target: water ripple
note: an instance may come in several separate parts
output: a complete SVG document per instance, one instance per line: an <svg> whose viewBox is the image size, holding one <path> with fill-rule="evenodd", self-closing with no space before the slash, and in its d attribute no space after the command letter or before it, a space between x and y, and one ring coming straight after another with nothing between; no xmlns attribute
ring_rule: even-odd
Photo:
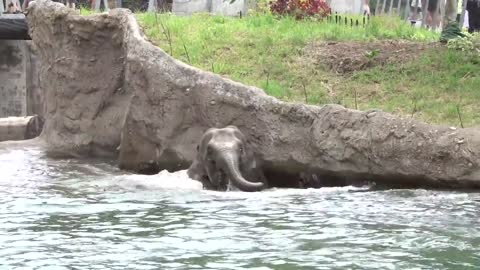
<svg viewBox="0 0 480 270"><path fill-rule="evenodd" d="M480 194L421 190L396 190L372 191L350 187L301 190L273 189L261 193L217 192L199 190L195 184L182 179L182 173L147 176L132 175L118 170L113 164L97 160L67 160L47 158L38 148L7 148L0 146L0 264L7 269L439 269L474 269L480 265L480 231L478 227L480 215Z"/></svg>

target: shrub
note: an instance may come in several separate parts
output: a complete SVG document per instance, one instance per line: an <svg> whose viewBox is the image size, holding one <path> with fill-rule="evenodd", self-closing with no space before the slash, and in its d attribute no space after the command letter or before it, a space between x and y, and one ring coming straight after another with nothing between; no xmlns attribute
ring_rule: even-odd
<svg viewBox="0 0 480 270"><path fill-rule="evenodd" d="M465 51L476 51L480 52L480 34L478 33L473 34L467 33L465 33L465 37L461 37L453 39L448 40L447 45L448 48L451 49Z"/></svg>
<svg viewBox="0 0 480 270"><path fill-rule="evenodd" d="M270 9L273 14L294 16L297 19L302 19L306 17L319 18L323 18L331 14L331 8L325 0L278 0L270 2Z"/></svg>

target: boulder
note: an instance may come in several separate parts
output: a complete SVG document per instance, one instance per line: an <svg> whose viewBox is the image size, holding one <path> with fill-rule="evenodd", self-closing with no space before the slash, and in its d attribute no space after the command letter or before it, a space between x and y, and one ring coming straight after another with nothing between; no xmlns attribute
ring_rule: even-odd
<svg viewBox="0 0 480 270"><path fill-rule="evenodd" d="M118 159L120 168L145 173L155 173L164 169L173 171L187 168L194 158L197 143L207 128L235 125L246 135L257 150L267 177L273 186L323 186L357 184L372 181L380 185L406 187L463 188L480 188L480 128L461 129L432 125L378 111L357 111L337 105L312 106L283 102L267 95L260 89L244 85L187 65L174 59L145 39L133 15L128 10L118 9L94 16L81 16L57 3L44 0L37 0L29 9L27 19L32 37L43 65L40 72L40 86L45 93L45 126L42 136L50 151L71 154L102 155Z"/></svg>

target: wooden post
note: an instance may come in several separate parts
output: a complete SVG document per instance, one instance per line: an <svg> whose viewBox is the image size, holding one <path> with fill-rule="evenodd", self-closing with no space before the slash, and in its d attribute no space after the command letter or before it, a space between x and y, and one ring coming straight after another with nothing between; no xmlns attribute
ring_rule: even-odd
<svg viewBox="0 0 480 270"><path fill-rule="evenodd" d="M401 2L403 1L399 0L398 0L397 7L397 13L400 18L401 16Z"/></svg>
<svg viewBox="0 0 480 270"><path fill-rule="evenodd" d="M3 13L5 10L4 3L3 5L3 0L0 0L0 14L4 14Z"/></svg>
<svg viewBox="0 0 480 270"><path fill-rule="evenodd" d="M393 5L393 1L395 0L390 0L389 10L388 13L390 17L391 15Z"/></svg>
<svg viewBox="0 0 480 270"><path fill-rule="evenodd" d="M386 0L384 0L382 6L382 14L385 14L386 8L385 9L386 4Z"/></svg>

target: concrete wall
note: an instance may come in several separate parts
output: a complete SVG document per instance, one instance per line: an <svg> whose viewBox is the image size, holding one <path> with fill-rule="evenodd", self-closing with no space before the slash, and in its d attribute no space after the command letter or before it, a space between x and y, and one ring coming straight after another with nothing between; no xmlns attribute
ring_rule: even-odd
<svg viewBox="0 0 480 270"><path fill-rule="evenodd" d="M0 117L16 116L37 115L43 116L43 96L39 87L38 74L40 65L36 56L34 46L31 41L17 40L0 40Z"/></svg>
<svg viewBox="0 0 480 270"><path fill-rule="evenodd" d="M26 84L26 72L27 46L25 41L21 40L0 40L0 117L15 116L23 116L27 115Z"/></svg>
<svg viewBox="0 0 480 270"><path fill-rule="evenodd" d="M360 0L332 0L330 1L330 5L331 7L333 12L352 14L361 14L362 12L362 1Z"/></svg>
<svg viewBox="0 0 480 270"><path fill-rule="evenodd" d="M27 48L26 61L26 89L27 115L38 115L43 117L43 106L44 104L43 95L39 86L39 79L40 63L35 51L35 47L32 41L26 41Z"/></svg>
<svg viewBox="0 0 480 270"><path fill-rule="evenodd" d="M218 15L229 16L235 16L246 15L247 11L247 0L237 0L233 3L229 0L173 0L172 7L172 12L177 15L190 15L194 13L201 12L210 13Z"/></svg>

